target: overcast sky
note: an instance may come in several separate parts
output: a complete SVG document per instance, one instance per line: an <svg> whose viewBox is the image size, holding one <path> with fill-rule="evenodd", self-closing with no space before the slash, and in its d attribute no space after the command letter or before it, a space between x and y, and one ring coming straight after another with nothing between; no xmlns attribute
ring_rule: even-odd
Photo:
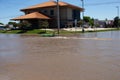
<svg viewBox="0 0 120 80"><path fill-rule="evenodd" d="M85 16L89 16L96 19L105 20L106 18L108 19L112 19L117 16L117 10L116 6L119 6L120 4L120 0L84 0L85 8ZM29 6L41 3L48 1L50 0L0 0L0 22L5 23L5 24L10 21L10 19L24 14L21 11L20 13L20 9L25 8ZM59 1L69 2L71 4L76 5L80 7L81 7L81 0L61 0Z"/></svg>

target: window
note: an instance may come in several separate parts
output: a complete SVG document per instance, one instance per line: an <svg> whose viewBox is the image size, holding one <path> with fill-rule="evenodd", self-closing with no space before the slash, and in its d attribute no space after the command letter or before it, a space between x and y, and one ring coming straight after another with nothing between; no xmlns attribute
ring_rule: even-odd
<svg viewBox="0 0 120 80"><path fill-rule="evenodd" d="M54 10L50 10L50 15L54 15Z"/></svg>
<svg viewBox="0 0 120 80"><path fill-rule="evenodd" d="M42 11L45 13L47 13L47 10Z"/></svg>
<svg viewBox="0 0 120 80"><path fill-rule="evenodd" d="M78 10L73 10L72 15L73 19L81 20L80 19L80 11Z"/></svg>

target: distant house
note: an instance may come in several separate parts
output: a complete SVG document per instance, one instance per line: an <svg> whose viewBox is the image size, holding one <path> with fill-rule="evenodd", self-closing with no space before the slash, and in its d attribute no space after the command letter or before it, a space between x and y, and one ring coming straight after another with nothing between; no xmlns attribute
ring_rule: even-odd
<svg viewBox="0 0 120 80"><path fill-rule="evenodd" d="M5 25L0 24L0 30L5 30Z"/></svg>
<svg viewBox="0 0 120 80"><path fill-rule="evenodd" d="M102 20L94 19L94 23L96 26L97 27L105 28L112 27L113 27L114 23L113 22L115 21L111 20Z"/></svg>
<svg viewBox="0 0 120 80"><path fill-rule="evenodd" d="M27 21L33 25L31 26L35 28L39 28L41 27L40 23L41 25L41 21L47 20L49 23L49 28L53 28L57 27L57 2L55 1L50 1L46 2L32 6L22 9L20 10L22 11L26 14L25 15L11 19L14 20L20 20L21 22L23 21ZM66 25L73 25L75 19L80 20L80 12L84 10L83 9L77 6L64 2L59 1L60 15L60 26L63 27Z"/></svg>

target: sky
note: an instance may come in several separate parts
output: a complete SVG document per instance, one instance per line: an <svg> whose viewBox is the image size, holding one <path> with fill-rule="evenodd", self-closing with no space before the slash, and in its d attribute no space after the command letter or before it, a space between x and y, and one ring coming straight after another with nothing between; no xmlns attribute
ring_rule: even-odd
<svg viewBox="0 0 120 80"><path fill-rule="evenodd" d="M116 6L120 6L120 0L84 0L84 5L85 11L84 15L86 16L90 16L92 18L102 20L108 19L108 20L110 19L111 20L118 15L117 12L118 12L118 8L116 8ZM11 21L10 19L23 15L25 14L19 10L33 5L34 5L48 1L50 0L0 0L0 22L5 23L3 24L7 24L10 20ZM82 7L82 3L81 0L58 0L60 1L67 2L74 5L81 7Z"/></svg>

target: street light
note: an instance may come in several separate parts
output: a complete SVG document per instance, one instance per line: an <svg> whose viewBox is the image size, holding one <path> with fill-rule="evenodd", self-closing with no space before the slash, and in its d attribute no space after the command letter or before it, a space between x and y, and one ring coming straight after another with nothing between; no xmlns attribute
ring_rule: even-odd
<svg viewBox="0 0 120 80"><path fill-rule="evenodd" d="M84 0L81 0L82 4L82 10L83 8L82 16L82 20L83 18L84 19ZM83 20L82 24L82 32L84 32L84 20Z"/></svg>
<svg viewBox="0 0 120 80"><path fill-rule="evenodd" d="M59 0L57 0L57 26L58 30L57 28L58 34L59 36L60 26L60 21L59 8Z"/></svg>
<svg viewBox="0 0 120 80"><path fill-rule="evenodd" d="M117 12L118 22L117 26L119 29L119 6L116 6L117 10Z"/></svg>
<svg viewBox="0 0 120 80"><path fill-rule="evenodd" d="M119 19L119 6L116 6L117 10L117 15Z"/></svg>

